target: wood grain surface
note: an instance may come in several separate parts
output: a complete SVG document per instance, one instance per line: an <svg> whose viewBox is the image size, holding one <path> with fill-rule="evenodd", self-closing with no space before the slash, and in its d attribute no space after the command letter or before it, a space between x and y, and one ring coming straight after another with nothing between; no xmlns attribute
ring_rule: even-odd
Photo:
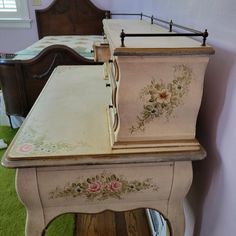
<svg viewBox="0 0 236 236"><path fill-rule="evenodd" d="M146 215L144 209L139 209L131 211L123 212L116 212L106 211L102 213L96 214L77 214L76 236L151 236L148 223Z"/></svg>

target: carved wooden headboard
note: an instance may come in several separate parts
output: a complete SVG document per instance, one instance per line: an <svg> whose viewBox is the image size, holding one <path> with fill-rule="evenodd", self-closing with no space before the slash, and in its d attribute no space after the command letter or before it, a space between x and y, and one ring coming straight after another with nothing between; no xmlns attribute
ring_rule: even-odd
<svg viewBox="0 0 236 236"><path fill-rule="evenodd" d="M103 29L102 21L105 17L110 18L110 11L102 10L96 7L93 3L88 0L54 0L48 8L44 9L35 11L38 30L39 39L45 36L52 35L102 35Z"/></svg>

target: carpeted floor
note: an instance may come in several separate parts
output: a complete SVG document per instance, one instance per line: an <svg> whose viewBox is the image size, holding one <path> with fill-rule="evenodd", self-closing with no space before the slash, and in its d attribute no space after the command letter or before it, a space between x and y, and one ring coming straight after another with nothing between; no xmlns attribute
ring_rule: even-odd
<svg viewBox="0 0 236 236"><path fill-rule="evenodd" d="M15 187L15 169L7 169L1 166L0 167L0 235L9 236L25 236L24 231L26 215L25 209L18 199L16 194ZM66 214L55 219L50 225L47 231L46 236L72 236L74 231L74 214ZM14 130L9 127L4 126L0 126L0 139L3 138L5 142L9 144L16 133L16 130ZM1 159L5 151L6 150L0 150L0 159Z"/></svg>

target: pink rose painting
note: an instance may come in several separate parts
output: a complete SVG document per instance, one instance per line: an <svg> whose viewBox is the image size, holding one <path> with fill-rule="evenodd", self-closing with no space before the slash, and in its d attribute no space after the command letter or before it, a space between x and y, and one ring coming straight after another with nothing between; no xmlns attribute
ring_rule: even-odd
<svg viewBox="0 0 236 236"><path fill-rule="evenodd" d="M21 152L25 153L30 152L33 150L34 146L33 145L28 143L25 143L21 145L18 150Z"/></svg>
<svg viewBox="0 0 236 236"><path fill-rule="evenodd" d="M97 182L93 182L89 184L88 189L89 192L96 192L100 191L102 186L101 183Z"/></svg>
<svg viewBox="0 0 236 236"><path fill-rule="evenodd" d="M106 173L105 171L101 173L90 177L83 180L79 180L71 183L63 187L58 187L53 191L49 193L51 199L57 198L68 197L83 197L90 201L95 200L99 201L109 199L109 198L122 199L122 195L128 194L134 192L138 192L150 189L153 191L158 191L158 187L153 183L151 178L147 178L142 180L128 180L122 175L118 175L111 173Z"/></svg>
<svg viewBox="0 0 236 236"><path fill-rule="evenodd" d="M109 189L114 192L118 192L122 190L122 183L118 181L111 181L113 182L109 183Z"/></svg>

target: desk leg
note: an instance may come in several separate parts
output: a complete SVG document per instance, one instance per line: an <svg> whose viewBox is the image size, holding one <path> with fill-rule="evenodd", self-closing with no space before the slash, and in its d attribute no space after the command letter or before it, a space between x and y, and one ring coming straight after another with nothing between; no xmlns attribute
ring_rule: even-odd
<svg viewBox="0 0 236 236"><path fill-rule="evenodd" d="M45 220L42 206L38 189L37 178L36 169L34 168L29 168L25 169L23 168L21 169L17 169L16 178L16 190L19 197L22 203L23 203L27 210L27 215L25 231L25 235L28 236L39 236L43 235L45 226Z"/></svg>
<svg viewBox="0 0 236 236"><path fill-rule="evenodd" d="M185 226L185 218L184 214L183 201L190 188L192 181L192 165L191 161L183 162L178 161L180 162L175 162L175 163L172 186L171 192L168 204L167 214L167 218L169 223L171 234L171 236L184 236Z"/></svg>

